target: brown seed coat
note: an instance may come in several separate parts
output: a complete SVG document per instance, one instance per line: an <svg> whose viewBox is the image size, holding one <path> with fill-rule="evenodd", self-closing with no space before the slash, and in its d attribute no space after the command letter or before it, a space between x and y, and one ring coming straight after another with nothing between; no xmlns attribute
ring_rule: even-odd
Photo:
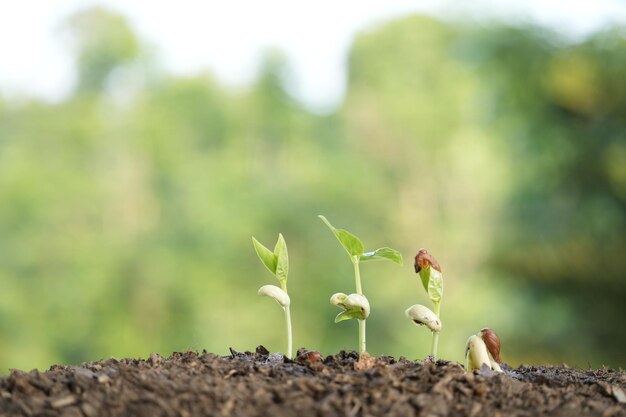
<svg viewBox="0 0 626 417"><path fill-rule="evenodd" d="M488 328L482 328L481 331L481 336L488 350L493 358L497 363L501 363L500 352L501 342L500 344L500 339L496 333L492 330Z"/></svg>

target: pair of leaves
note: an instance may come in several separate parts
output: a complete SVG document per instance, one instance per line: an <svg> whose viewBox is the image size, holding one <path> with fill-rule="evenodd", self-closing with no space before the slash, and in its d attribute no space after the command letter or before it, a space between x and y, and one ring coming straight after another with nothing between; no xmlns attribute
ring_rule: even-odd
<svg viewBox="0 0 626 417"><path fill-rule="evenodd" d="M289 267L287 246L283 236L280 233L273 252L263 245L253 237L252 238L255 250L261 261L272 274L274 274L281 283L286 285L288 277Z"/></svg>
<svg viewBox="0 0 626 417"><path fill-rule="evenodd" d="M431 266L422 269L419 273L420 278L423 285L428 294L429 297L433 303L438 304L441 300L443 293L443 280L442 273L436 269Z"/></svg>
<svg viewBox="0 0 626 417"><path fill-rule="evenodd" d="M354 262L354 259L363 261L384 259L389 260L399 265L402 265L402 255L397 251L391 248L387 247L380 248L374 251L365 253L364 246L361 240L351 233L343 229L337 229L322 215L317 216L325 223L338 240Z"/></svg>
<svg viewBox="0 0 626 417"><path fill-rule="evenodd" d="M344 310L337 315L334 322L337 323L345 320L354 319L363 320L367 319L370 313L370 306L366 297L361 294L353 294L347 295L343 293L335 293L330 300L331 304L338 306Z"/></svg>

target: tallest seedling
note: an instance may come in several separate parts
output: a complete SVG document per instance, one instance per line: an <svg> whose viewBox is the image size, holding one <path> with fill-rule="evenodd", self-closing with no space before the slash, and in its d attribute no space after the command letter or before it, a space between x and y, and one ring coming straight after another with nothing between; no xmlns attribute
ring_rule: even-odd
<svg viewBox="0 0 626 417"><path fill-rule="evenodd" d="M369 315L370 309L369 303L363 292L361 282L359 264L363 261L377 260L379 259L391 261L402 266L402 255L397 251L388 247L383 247L371 252L365 252L363 243L358 237L343 229L336 229L324 216L320 215L319 217L329 228L341 244L348 254L353 265L354 269L356 289L356 294L352 294L348 295L341 293L334 294L331 298L331 303L338 306L344 310L336 317L335 322L342 321L348 319L359 319L359 351L361 354L366 352L365 321Z"/></svg>

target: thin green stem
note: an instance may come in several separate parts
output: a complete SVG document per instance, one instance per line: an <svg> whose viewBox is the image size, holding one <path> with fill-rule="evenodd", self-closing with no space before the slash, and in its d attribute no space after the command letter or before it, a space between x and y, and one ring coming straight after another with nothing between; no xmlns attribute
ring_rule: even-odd
<svg viewBox="0 0 626 417"><path fill-rule="evenodd" d="M293 346L292 337L292 328L291 323L290 306L284 307L286 324L287 338L287 355L285 355L289 358L292 358L292 344Z"/></svg>
<svg viewBox="0 0 626 417"><path fill-rule="evenodd" d="M362 354L366 352L366 320L358 320L359 324L359 353ZM358 257L354 257L353 262L355 275L356 291L357 293L363 295L362 290Z"/></svg>
<svg viewBox="0 0 626 417"><path fill-rule="evenodd" d="M353 261L354 270L355 274L356 290L357 293L362 295L361 279L360 276L359 262L358 258L354 257L352 263Z"/></svg>
<svg viewBox="0 0 626 417"><path fill-rule="evenodd" d="M433 337L432 341L431 354L432 357L434 362L436 361L436 357L437 353L438 345L439 332L433 332ZM438 303L434 303L434 312L437 317L441 320L440 316L440 302L436 302Z"/></svg>

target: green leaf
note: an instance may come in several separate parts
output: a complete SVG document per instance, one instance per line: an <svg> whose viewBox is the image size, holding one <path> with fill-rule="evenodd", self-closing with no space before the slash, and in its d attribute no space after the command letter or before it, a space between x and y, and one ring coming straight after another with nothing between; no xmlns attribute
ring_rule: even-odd
<svg viewBox="0 0 626 417"><path fill-rule="evenodd" d="M372 252L368 252L361 255L360 260L363 261L383 259L389 260L401 266L403 263L402 255L397 251L391 248L387 247L383 247L376 250Z"/></svg>
<svg viewBox="0 0 626 417"><path fill-rule="evenodd" d="M363 254L364 250L364 246L362 242L359 238L347 231L343 229L337 229L322 215L317 216L324 222L333 233L350 256L359 256Z"/></svg>
<svg viewBox="0 0 626 417"><path fill-rule="evenodd" d="M286 282L288 278L289 267L288 254L287 246L284 237L280 233L274 249L274 256L276 260L276 265L275 274L278 279L282 282Z"/></svg>
<svg viewBox="0 0 626 417"><path fill-rule="evenodd" d="M427 292L432 302L436 304L440 302L443 295L443 280L442 273L435 269L429 266L430 278L428 284Z"/></svg>
<svg viewBox="0 0 626 417"><path fill-rule="evenodd" d="M341 312L335 317L335 318L334 322L337 323L345 320L354 319L361 319L362 317L362 313L358 310L345 310Z"/></svg>
<svg viewBox="0 0 626 417"><path fill-rule="evenodd" d="M258 241L253 237L252 238L253 243L256 252L261 261L272 274L276 274L277 262L274 253L267 248Z"/></svg>
<svg viewBox="0 0 626 417"><path fill-rule="evenodd" d="M443 280L442 273L435 269L430 266L422 269L419 274L421 280L424 287L427 292L429 297L433 303L440 303L443 293Z"/></svg>
<svg viewBox="0 0 626 417"><path fill-rule="evenodd" d="M419 276L425 290L426 291L428 292L428 287L430 279L430 271L431 267L426 267L428 268L422 268L419 273Z"/></svg>

